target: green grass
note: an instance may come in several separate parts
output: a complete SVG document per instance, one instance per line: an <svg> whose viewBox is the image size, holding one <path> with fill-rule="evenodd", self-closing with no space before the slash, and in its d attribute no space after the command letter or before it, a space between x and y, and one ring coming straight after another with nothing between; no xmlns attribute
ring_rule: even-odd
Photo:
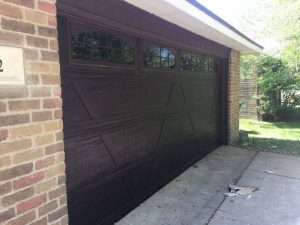
<svg viewBox="0 0 300 225"><path fill-rule="evenodd" d="M300 154L300 121L286 122L265 122L253 120L245 119L240 119L240 130L248 131L249 137L249 141L248 145L251 147L256 148L261 150L291 154Z"/></svg>

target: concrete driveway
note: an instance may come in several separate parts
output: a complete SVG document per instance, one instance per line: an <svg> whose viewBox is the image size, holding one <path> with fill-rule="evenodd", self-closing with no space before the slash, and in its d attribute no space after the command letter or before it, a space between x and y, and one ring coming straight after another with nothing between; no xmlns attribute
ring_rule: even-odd
<svg viewBox="0 0 300 225"><path fill-rule="evenodd" d="M142 204L117 223L117 225L300 225L300 157L290 156L264 152L258 152L231 147L223 146L218 149L197 163ZM243 186L252 186L259 187L259 190L247 195L241 195L234 197L224 197L224 192L227 192L228 184L237 184Z"/></svg>

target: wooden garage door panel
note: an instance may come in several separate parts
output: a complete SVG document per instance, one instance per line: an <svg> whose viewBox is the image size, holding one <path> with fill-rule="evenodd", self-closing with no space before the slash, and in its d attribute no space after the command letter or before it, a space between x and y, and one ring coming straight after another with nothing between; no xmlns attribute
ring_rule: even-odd
<svg viewBox="0 0 300 225"><path fill-rule="evenodd" d="M207 108L212 108L212 104L206 104L202 106L204 107L195 111L190 112L191 121L192 121L195 132L195 133L200 134L202 134L207 133L207 129L209 126L212 115L210 110L207 110Z"/></svg>
<svg viewBox="0 0 300 225"><path fill-rule="evenodd" d="M69 210L70 224L90 225L94 224L98 224L124 207L132 202L132 197L121 177L110 182L105 185L99 186L96 184L91 187L89 187L79 193L76 193L69 195L68 202Z"/></svg>
<svg viewBox="0 0 300 225"><path fill-rule="evenodd" d="M172 84L169 96L169 101L168 99L167 106L169 107L171 106L182 105L186 104L185 94L184 89L181 83L172 83Z"/></svg>
<svg viewBox="0 0 300 225"><path fill-rule="evenodd" d="M105 144L109 150L116 163L120 164L130 160L137 160L137 159L152 151L157 147L160 133L162 124L162 121L158 121L153 123L143 124L137 124L134 128L128 129L123 129L107 134L103 135L103 140Z"/></svg>
<svg viewBox="0 0 300 225"><path fill-rule="evenodd" d="M171 87L171 83L165 79L158 82L152 79L106 79L99 78L93 81L87 80L82 80L74 82L79 95L93 119L101 120L106 119L111 119L115 117L127 115L130 116L142 113L146 113L150 110L160 109L166 107Z"/></svg>
<svg viewBox="0 0 300 225"><path fill-rule="evenodd" d="M132 194L133 197L137 200L141 198L145 195L145 193L149 188L149 182L150 184L149 178L151 174L153 163L151 160L150 162L146 162L141 165L134 168L127 174L124 175L124 182L127 184L128 188Z"/></svg>
<svg viewBox="0 0 300 225"><path fill-rule="evenodd" d="M102 174L111 170L115 167L115 164L103 142L102 141L101 137L93 137L95 138L83 139L79 140L69 139L65 141L66 161L71 163L66 163L66 168L68 176L68 191L73 191L73 190L98 178Z"/></svg>
<svg viewBox="0 0 300 225"><path fill-rule="evenodd" d="M215 76L211 74L209 76L207 75L201 75L200 73L198 78L193 78L184 80L182 83L183 83L183 87L185 91L185 95L187 103L191 104L207 102L212 102L213 98L215 98L215 91L216 87Z"/></svg>
<svg viewBox="0 0 300 225"><path fill-rule="evenodd" d="M165 181L175 174L184 167L185 167L185 164L199 156L199 153L197 144L198 143L194 140L186 142L184 144L180 144L174 148L172 148L159 154L154 162L153 169L151 175L151 185L155 187L160 184L160 183Z"/></svg>
<svg viewBox="0 0 300 225"><path fill-rule="evenodd" d="M64 122L69 122L70 120L72 124L75 121L82 121L89 120L90 116L87 110L81 100L73 84L73 82L69 82L62 85L62 89L64 90L62 94L62 98L64 99L63 106L64 104ZM76 115L74 112L74 108L76 108Z"/></svg>
<svg viewBox="0 0 300 225"><path fill-rule="evenodd" d="M165 119L163 125L161 135L159 142L160 145L170 144L188 137L192 136L194 133L192 124L190 118L188 114L182 114L184 115L168 118Z"/></svg>

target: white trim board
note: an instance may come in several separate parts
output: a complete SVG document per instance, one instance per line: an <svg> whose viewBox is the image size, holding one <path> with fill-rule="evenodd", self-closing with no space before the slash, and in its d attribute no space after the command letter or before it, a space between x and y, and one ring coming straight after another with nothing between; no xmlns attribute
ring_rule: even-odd
<svg viewBox="0 0 300 225"><path fill-rule="evenodd" d="M263 49L264 48L260 47L240 34L226 26L195 6L184 0L125 0L126 2L151 13L167 21L177 25L185 29L211 40L221 44L229 48L237 50L241 52L241 54L257 54L262 53Z"/></svg>

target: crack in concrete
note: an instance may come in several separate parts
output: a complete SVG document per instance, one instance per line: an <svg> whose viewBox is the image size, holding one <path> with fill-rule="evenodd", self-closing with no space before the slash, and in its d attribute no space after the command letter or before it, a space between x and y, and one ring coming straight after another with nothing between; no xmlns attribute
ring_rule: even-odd
<svg viewBox="0 0 300 225"><path fill-rule="evenodd" d="M249 168L248 170L252 171L266 174L270 175L274 175L277 176L291 179L295 180L299 180L300 182L300 178L291 177L286 175L282 175L274 173L268 173L270 172L263 171L252 169Z"/></svg>
<svg viewBox="0 0 300 225"><path fill-rule="evenodd" d="M247 165L243 171L240 176L238 176L235 180L235 184L239 183L238 182L248 169L251 164L255 158L256 158L260 151L256 151L253 157L252 157ZM223 204L227 198L224 195L224 197L220 204L215 211L214 211L212 215L204 225L209 225L211 221L214 217Z"/></svg>

